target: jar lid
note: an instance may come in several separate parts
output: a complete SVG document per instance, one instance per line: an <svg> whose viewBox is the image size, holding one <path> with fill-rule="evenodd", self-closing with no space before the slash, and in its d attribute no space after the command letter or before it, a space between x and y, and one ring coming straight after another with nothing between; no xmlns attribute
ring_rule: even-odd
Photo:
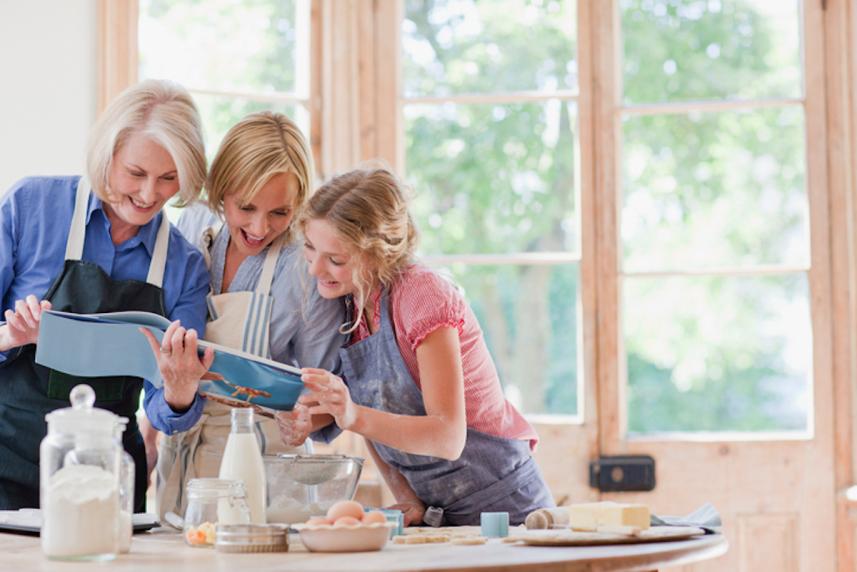
<svg viewBox="0 0 857 572"><path fill-rule="evenodd" d="M222 525L218 524L216 528L216 537L215 546L217 550L227 552L271 552L288 550L287 527L282 525L272 524L261 525L255 524L240 524Z"/></svg>
<svg viewBox="0 0 857 572"><path fill-rule="evenodd" d="M93 434L101 434L105 436L113 437L119 425L128 421L109 411L94 407L95 399L95 393L89 385L79 384L72 389L69 396L71 407L59 409L47 414L45 418L48 424L48 432L75 434L86 433Z"/></svg>
<svg viewBox="0 0 857 572"><path fill-rule="evenodd" d="M206 499L204 498L213 499L229 497L244 498L246 494L244 483L240 480L211 478L197 478L190 480L187 484L187 493L189 498Z"/></svg>

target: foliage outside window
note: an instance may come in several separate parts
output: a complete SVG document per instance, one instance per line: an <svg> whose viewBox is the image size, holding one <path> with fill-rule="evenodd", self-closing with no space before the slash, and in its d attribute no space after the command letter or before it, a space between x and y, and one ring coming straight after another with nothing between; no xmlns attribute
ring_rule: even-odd
<svg viewBox="0 0 857 572"><path fill-rule="evenodd" d="M579 361L579 223L578 218L576 4L570 1L507 0L490 2L434 0L406 0L402 30L403 52L403 100L407 178L414 188L414 206L421 233L421 254L450 270L479 317L508 398L528 413L577 414ZM538 262L546 252L554 256L551 263Z"/></svg>

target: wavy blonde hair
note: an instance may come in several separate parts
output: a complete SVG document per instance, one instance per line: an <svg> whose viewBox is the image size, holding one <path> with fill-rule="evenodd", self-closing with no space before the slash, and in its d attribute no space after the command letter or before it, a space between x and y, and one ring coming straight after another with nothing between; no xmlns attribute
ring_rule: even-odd
<svg viewBox="0 0 857 572"><path fill-rule="evenodd" d="M283 114L267 111L249 114L227 132L212 163L206 184L208 204L212 211L222 214L224 197L232 192L237 193L242 204L250 203L258 192L273 176L284 173L292 173L298 178L299 188L294 207L296 219L310 193L313 177L313 166L310 148L303 134L294 122ZM291 227L284 233L286 241L291 239Z"/></svg>
<svg viewBox="0 0 857 572"><path fill-rule="evenodd" d="M175 163L180 187L178 206L183 206L195 200L200 193L206 174L206 160L200 116L192 98L185 88L172 81L150 79L129 87L109 104L91 130L87 151L87 174L94 191L99 198L107 202L115 202L116 198L109 189L109 172L115 154L132 133L138 132L152 138L168 152Z"/></svg>
<svg viewBox="0 0 857 572"><path fill-rule="evenodd" d="M312 195L299 222L302 231L310 220L326 220L337 231L352 256L359 256L352 278L356 289L354 321L341 327L342 333L349 333L356 328L373 285L390 286L404 269L412 262L418 239L417 229L409 212L404 186L392 172L384 168L354 170L335 177L323 185Z"/></svg>

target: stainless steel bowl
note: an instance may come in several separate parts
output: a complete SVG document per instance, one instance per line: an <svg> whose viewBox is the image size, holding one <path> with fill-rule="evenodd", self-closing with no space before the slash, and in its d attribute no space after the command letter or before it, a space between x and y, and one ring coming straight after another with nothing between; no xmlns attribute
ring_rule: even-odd
<svg viewBox="0 0 857 572"><path fill-rule="evenodd" d="M267 486L267 522L291 524L305 521L311 516L325 514L331 505L339 501L352 499L355 493L362 469L363 459L358 457L350 457L343 455L308 455L283 454L264 456Z"/></svg>

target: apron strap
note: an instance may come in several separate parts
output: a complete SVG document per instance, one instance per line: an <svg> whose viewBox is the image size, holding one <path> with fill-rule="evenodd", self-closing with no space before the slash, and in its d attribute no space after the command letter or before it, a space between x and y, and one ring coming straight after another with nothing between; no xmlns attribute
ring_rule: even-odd
<svg viewBox="0 0 857 572"><path fill-rule="evenodd" d="M278 258L283 246L283 237L281 236L272 243L269 248L263 266L262 271L257 284L256 292L263 295L269 295L272 283L274 273Z"/></svg>
<svg viewBox="0 0 857 572"><path fill-rule="evenodd" d="M201 248L206 266L210 272L212 264L211 251L213 247L215 240L223 226L223 221L219 220L218 222L204 229L201 236Z"/></svg>
<svg viewBox="0 0 857 572"><path fill-rule="evenodd" d="M75 204L66 247L65 260L81 260L83 252L86 229L86 217L91 187L87 178L84 176L79 179L76 191ZM163 279L166 263L169 240L170 224L166 216L162 211L161 216L161 222L158 232L155 246L146 281L156 287L162 287Z"/></svg>
<svg viewBox="0 0 857 572"><path fill-rule="evenodd" d="M159 288L163 287L162 286L166 263L169 241L170 227L170 223L166 215L163 211L161 214L161 223L158 232L153 254L151 261L147 278L147 282Z"/></svg>
<svg viewBox="0 0 857 572"><path fill-rule="evenodd" d="M76 191L75 203L65 255L65 260L81 260L83 252L86 224L86 217L90 192L90 185L86 177L84 175L79 179Z"/></svg>

